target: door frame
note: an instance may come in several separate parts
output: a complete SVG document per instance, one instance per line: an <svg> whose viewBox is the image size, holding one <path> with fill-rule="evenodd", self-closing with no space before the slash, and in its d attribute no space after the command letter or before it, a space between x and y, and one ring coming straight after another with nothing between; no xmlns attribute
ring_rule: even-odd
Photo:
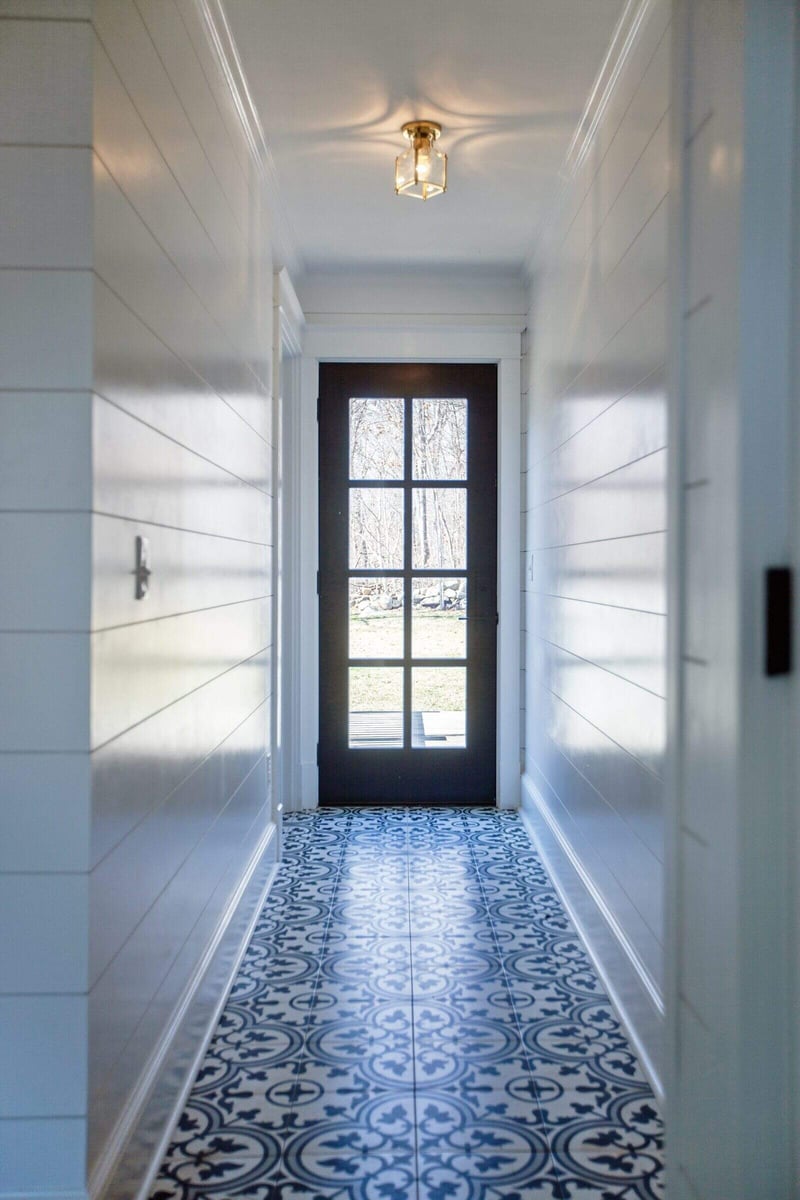
<svg viewBox="0 0 800 1200"><path fill-rule="evenodd" d="M318 802L318 771L316 762L319 722L319 660L316 576L318 565L318 472L317 405L320 361L365 362L482 362L498 365L498 594L496 803L499 808L517 808L520 794L521 598L521 325L502 324L438 323L431 319L393 317L370 325L348 323L347 319L307 325L300 374L300 404L293 427L299 476L289 535L298 550L298 577L293 592L296 603L297 725L293 744L299 754L297 776L299 787L292 800L292 809L315 809Z"/></svg>

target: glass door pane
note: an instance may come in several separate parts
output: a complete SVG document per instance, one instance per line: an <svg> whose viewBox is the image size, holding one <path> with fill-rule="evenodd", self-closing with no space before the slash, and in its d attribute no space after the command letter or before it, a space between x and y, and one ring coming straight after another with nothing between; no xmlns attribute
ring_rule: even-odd
<svg viewBox="0 0 800 1200"><path fill-rule="evenodd" d="M404 584L401 578L351 577L349 584L349 659L402 659L404 652L404 619L403 606Z"/></svg>
<svg viewBox="0 0 800 1200"><path fill-rule="evenodd" d="M413 398L413 479L418 480L467 480L467 402L465 398L444 399L432 398Z"/></svg>
<svg viewBox="0 0 800 1200"><path fill-rule="evenodd" d="M403 746L403 668L351 667L349 671L349 746L354 749L399 748Z"/></svg>
<svg viewBox="0 0 800 1200"><path fill-rule="evenodd" d="M467 488L415 487L413 491L412 506L413 546L411 566L416 569L463 569L467 567Z"/></svg>
<svg viewBox="0 0 800 1200"><path fill-rule="evenodd" d="M414 667L412 683L412 746L419 748L438 748L453 749L466 747L466 727L467 693L465 668Z"/></svg>
<svg viewBox="0 0 800 1200"><path fill-rule="evenodd" d="M404 475L404 400L396 398L378 398L356 397L350 399L349 419L350 479L359 480L393 480L402 479Z"/></svg>
<svg viewBox="0 0 800 1200"><path fill-rule="evenodd" d="M352 570L371 570L402 569L404 565L404 518L403 489L391 487L354 487L349 490L350 545L349 565Z"/></svg>
<svg viewBox="0 0 800 1200"><path fill-rule="evenodd" d="M449 577L416 577L412 583L412 658L418 659L466 658L467 648L467 582L465 578Z"/></svg>

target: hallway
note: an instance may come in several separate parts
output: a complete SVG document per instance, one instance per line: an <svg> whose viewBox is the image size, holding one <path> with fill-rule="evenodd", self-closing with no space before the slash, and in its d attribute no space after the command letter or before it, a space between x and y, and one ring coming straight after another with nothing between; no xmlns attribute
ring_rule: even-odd
<svg viewBox="0 0 800 1200"><path fill-rule="evenodd" d="M630 1200L662 1197L661 1125L652 1094L591 965L517 815L488 809L325 810L286 818L283 861L151 1195L153 1200L323 1197L341 1200Z"/></svg>

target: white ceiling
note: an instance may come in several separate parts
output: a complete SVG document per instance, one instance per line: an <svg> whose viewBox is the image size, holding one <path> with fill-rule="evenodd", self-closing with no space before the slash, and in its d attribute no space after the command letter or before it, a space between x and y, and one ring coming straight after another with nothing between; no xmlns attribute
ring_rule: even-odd
<svg viewBox="0 0 800 1200"><path fill-rule="evenodd" d="M282 204L300 260L307 271L434 266L519 270L530 252L538 229L558 191L560 167L623 8L621 0L285 0L225 0L228 19L274 161ZM449 155L448 192L427 203L393 195L393 159L405 144L399 126L412 118L431 118L444 125L440 145Z"/></svg>

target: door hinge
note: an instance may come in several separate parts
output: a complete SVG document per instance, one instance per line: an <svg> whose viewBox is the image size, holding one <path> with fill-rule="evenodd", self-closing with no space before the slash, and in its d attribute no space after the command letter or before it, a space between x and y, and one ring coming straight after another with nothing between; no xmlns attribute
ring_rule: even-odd
<svg viewBox="0 0 800 1200"><path fill-rule="evenodd" d="M768 677L790 674L793 668L792 626L793 622L793 580L791 567L768 567L765 572L765 673Z"/></svg>
<svg viewBox="0 0 800 1200"><path fill-rule="evenodd" d="M320 399L321 398L317 397L316 406L316 416L317 422L319 422L320 414Z"/></svg>
<svg viewBox="0 0 800 1200"><path fill-rule="evenodd" d="M320 750L319 743L317 743L316 750L316 765L319 766L320 764Z"/></svg>
<svg viewBox="0 0 800 1200"><path fill-rule="evenodd" d="M320 574L319 569L316 574L316 592L319 597L320 594Z"/></svg>
<svg viewBox="0 0 800 1200"><path fill-rule="evenodd" d="M499 626L499 612L496 612L496 626Z"/></svg>

